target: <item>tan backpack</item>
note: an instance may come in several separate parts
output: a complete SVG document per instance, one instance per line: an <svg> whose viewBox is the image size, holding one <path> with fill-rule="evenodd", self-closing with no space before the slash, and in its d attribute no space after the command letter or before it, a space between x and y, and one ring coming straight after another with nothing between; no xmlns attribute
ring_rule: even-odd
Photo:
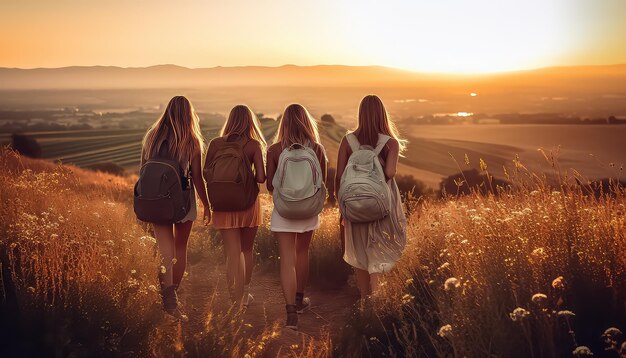
<svg viewBox="0 0 626 358"><path fill-rule="evenodd" d="M280 155L276 172L273 179L273 199L275 210L285 219L306 219L318 215L323 209L326 196L326 190L323 179L320 163L314 150L308 146L300 144L294 144L284 149Z"/></svg>
<svg viewBox="0 0 626 358"><path fill-rule="evenodd" d="M354 134L350 133L346 137L352 151L341 179L338 195L340 212L343 217L352 223L364 223L377 221L383 219L389 215L391 206L391 191L386 182L385 175L378 156L390 137L380 134L376 148L365 145L361 145Z"/></svg>
<svg viewBox="0 0 626 358"><path fill-rule="evenodd" d="M203 175L207 185L207 191L209 200L214 211L239 211L247 209L253 205L259 192L259 188L252 170L250 161L244 152L244 147L251 140L228 142L226 137L220 137L213 140L212 145L217 147L214 155L210 162L207 162L203 170Z"/></svg>

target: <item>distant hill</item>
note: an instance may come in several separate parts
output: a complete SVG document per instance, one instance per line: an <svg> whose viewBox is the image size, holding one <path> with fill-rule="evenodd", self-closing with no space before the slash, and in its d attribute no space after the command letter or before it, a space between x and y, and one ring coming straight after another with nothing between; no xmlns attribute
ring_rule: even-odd
<svg viewBox="0 0 626 358"><path fill-rule="evenodd" d="M258 66L201 68L194 69L172 65L163 65L141 68L129 68L98 66L86 67L42 68L30 69L0 68L0 90L51 89L125 89L148 88L208 88L241 86L248 87L283 87L298 86L331 87L343 86L348 87L412 87L433 89L439 87L452 89L456 86L465 88L470 84L478 88L501 89L511 87L548 88L560 87L567 90L578 89L585 91L597 90L622 92L626 90L626 64L595 66L555 67L524 71L477 75L460 75L420 73L379 66L343 66L339 65L262 67Z"/></svg>

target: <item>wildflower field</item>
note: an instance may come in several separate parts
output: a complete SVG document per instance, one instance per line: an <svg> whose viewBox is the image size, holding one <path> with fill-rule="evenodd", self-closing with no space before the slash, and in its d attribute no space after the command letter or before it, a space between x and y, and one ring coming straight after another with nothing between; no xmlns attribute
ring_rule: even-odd
<svg viewBox="0 0 626 358"><path fill-rule="evenodd" d="M190 241L189 274L183 283L184 300L202 303L190 323L175 322L161 311L156 272L159 261L150 228L137 222L132 211L132 177L119 177L22 157L5 148L0 153L0 315L0 356L165 356L238 357L251 356L354 357L405 356L428 357L561 357L576 356L617 357L626 353L622 331L626 328L626 192L616 185L600 196L590 195L592 187L574 176L555 174L554 180L530 173L520 163L508 174L511 187L492 189L492 195L451 196L445 199L424 198L411 202L407 248L397 267L386 275L381 294L365 302L357 302L350 268L342 261L336 208L325 210L322 225L311 246L311 292L324 292L327 302L341 296L342 311L320 324L318 332L291 336L280 328L283 318L264 306L265 297L257 297L255 315L228 307L219 283L223 267L220 240L214 229L195 225ZM255 248L258 263L254 277L277 277L278 249L266 225L260 228ZM263 199L265 209L272 207L269 198ZM209 282L200 289L191 282Z"/></svg>

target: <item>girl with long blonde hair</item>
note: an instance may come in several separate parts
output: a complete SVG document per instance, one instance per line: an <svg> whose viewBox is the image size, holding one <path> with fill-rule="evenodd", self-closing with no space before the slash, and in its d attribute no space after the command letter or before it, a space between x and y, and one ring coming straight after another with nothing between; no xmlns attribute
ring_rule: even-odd
<svg viewBox="0 0 626 358"><path fill-rule="evenodd" d="M382 148L377 158L381 163L386 182L390 190L390 213L380 221L360 223L351 223L343 217L340 222L342 237L344 244L344 260L355 269L357 282L362 299L376 293L380 286L381 275L392 268L400 257L406 243L406 220L399 190L394 177L396 173L399 156L406 148L406 141L401 139L394 124L390 119L380 98L374 95L367 95L362 100L359 107L357 128L342 139L338 153L337 168L335 180L335 189L338 196L341 188L341 180L350 156L364 146L368 148Z"/></svg>
<svg viewBox="0 0 626 358"><path fill-rule="evenodd" d="M298 315L308 308L310 304L309 298L304 296L304 290L308 281L309 265L309 245L314 231L320 227L320 219L319 215L303 219L288 219L280 215L275 206L272 213L270 229L274 233L279 243L281 282L286 303L287 318L285 327L297 330ZM279 157L283 151L295 144L306 146L314 151L321 168L322 178L322 184L326 179L326 166L327 160L324 148L321 144L316 122L305 108L299 104L291 104L285 108L274 143L268 150L267 159L267 188L271 193L275 189L273 183L279 162Z"/></svg>
<svg viewBox="0 0 626 358"><path fill-rule="evenodd" d="M214 208L213 215L213 226L221 232L226 260L227 283L230 291L232 300L237 303L241 302L245 307L252 302L253 297L249 290L254 263L253 245L258 228L262 221L262 216L260 202L258 196L258 183L265 182L265 176L263 152L265 151L266 143L256 115L246 105L236 105L231 111L218 137L212 140L207 151L205 168L209 168L220 150L227 146L231 148L236 145L243 152L244 158L242 164L246 166L245 171L252 171L255 179L249 184L255 186L253 193L255 197L251 206L238 211L220 211ZM234 197L237 193L223 192L219 194L228 199L228 196ZM212 183L208 182L209 190Z"/></svg>
<svg viewBox="0 0 626 358"><path fill-rule="evenodd" d="M183 219L171 225L163 224L153 224L154 233L162 260L159 270L159 278L164 308L167 312L179 318L186 319L179 306L177 295L177 291L185 272L187 257L187 245L191 229L197 214L195 190L204 206L203 216L206 223L210 222L211 214L202 173L201 154L204 148L204 140L201 134L198 117L190 101L183 96L176 96L171 99L162 115L148 130L143 139L141 158L141 167L147 161L157 157L163 156L177 161L184 170L183 179L191 178L193 183L190 187L191 193L191 206L189 211Z"/></svg>

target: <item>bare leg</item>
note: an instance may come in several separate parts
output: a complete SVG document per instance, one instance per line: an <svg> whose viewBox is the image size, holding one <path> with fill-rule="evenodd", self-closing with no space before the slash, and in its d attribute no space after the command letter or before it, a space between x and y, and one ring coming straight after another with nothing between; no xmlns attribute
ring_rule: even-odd
<svg viewBox="0 0 626 358"><path fill-rule="evenodd" d="M244 284L249 285L251 281L251 278L254 267L254 254L253 250L255 237L258 229L258 227L251 228L241 228L241 249L243 254L245 266L245 279Z"/></svg>
<svg viewBox="0 0 626 358"><path fill-rule="evenodd" d="M187 221L187 222L175 224L174 229L175 255L176 261L173 266L173 281L174 285L179 286L184 276L187 260L187 246L193 223L193 221Z"/></svg>
<svg viewBox="0 0 626 358"><path fill-rule="evenodd" d="M357 286L359 289L361 296L362 299L366 298L371 292L370 279L370 275L368 271L356 268L355 267L355 272L357 284Z"/></svg>
<svg viewBox="0 0 626 358"><path fill-rule="evenodd" d="M307 231L309 232L301 233L297 234L296 243L296 271L297 283L296 292L303 293L308 281L309 275L309 247L311 239L313 235L313 231Z"/></svg>
<svg viewBox="0 0 626 358"><path fill-rule="evenodd" d="M368 276L370 276L370 282L371 294L375 294L379 291L380 287L380 285L381 273L372 273Z"/></svg>
<svg viewBox="0 0 626 358"><path fill-rule="evenodd" d="M233 301L237 302L241 300L243 293L244 270L241 249L240 229L222 229L221 232L226 260L227 285Z"/></svg>
<svg viewBox="0 0 626 358"><path fill-rule="evenodd" d="M154 224L154 233L161 256L162 260L160 271L160 278L165 289L173 285L173 260L175 257L175 247L173 227L172 225L162 225Z"/></svg>
<svg viewBox="0 0 626 358"><path fill-rule="evenodd" d="M296 257L295 248L296 234L294 233L277 232L276 235L279 242L280 266L280 270L281 282L285 299L287 305L294 305L295 303L296 288L297 282L295 264Z"/></svg>

